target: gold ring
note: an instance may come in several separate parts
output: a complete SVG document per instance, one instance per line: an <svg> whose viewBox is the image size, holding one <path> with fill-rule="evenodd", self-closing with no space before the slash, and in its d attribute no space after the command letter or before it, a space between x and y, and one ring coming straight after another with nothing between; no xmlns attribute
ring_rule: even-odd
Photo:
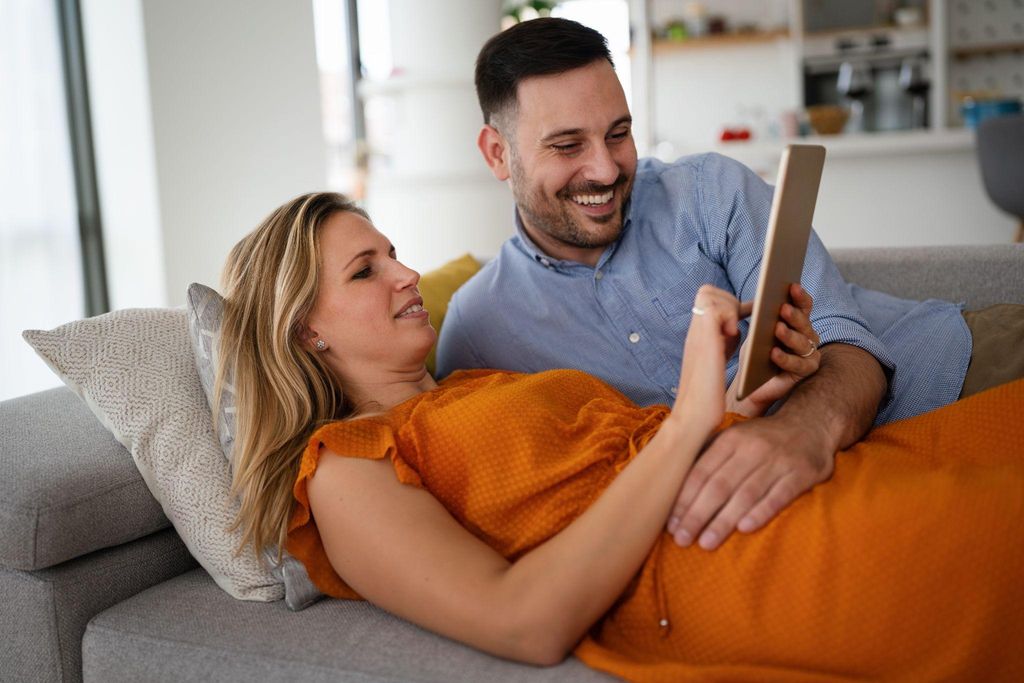
<svg viewBox="0 0 1024 683"><path fill-rule="evenodd" d="M693 315L697 315L701 316L705 314L705 310L699 307L695 306L691 308Z"/></svg>

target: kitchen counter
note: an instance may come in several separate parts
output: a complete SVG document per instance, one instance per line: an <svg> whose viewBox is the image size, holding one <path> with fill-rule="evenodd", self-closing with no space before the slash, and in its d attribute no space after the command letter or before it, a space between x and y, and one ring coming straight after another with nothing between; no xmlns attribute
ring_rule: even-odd
<svg viewBox="0 0 1024 683"><path fill-rule="evenodd" d="M901 131L842 134L826 136L812 136L764 141L733 141L719 143L713 146L712 150L747 163L778 160L784 147L789 144L818 144L826 147L830 159L919 155L938 153L970 151L974 148L974 132L967 129L952 129L943 131ZM688 149L668 156L673 156L707 150Z"/></svg>

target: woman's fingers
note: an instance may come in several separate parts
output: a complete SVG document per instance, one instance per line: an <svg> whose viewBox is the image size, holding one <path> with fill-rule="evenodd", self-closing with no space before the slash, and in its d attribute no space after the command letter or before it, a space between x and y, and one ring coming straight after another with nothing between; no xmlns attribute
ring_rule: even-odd
<svg viewBox="0 0 1024 683"><path fill-rule="evenodd" d="M684 347L678 394L673 410L673 415L678 415L690 426L710 431L721 419L725 404L725 353L738 337L739 303L730 293L705 284L698 291L693 303L693 313Z"/></svg>
<svg viewBox="0 0 1024 683"><path fill-rule="evenodd" d="M710 285L702 285L698 291L694 301L694 316L702 317L708 320L714 320L721 325L722 332L730 336L738 334L738 323L741 316L742 306L732 294Z"/></svg>

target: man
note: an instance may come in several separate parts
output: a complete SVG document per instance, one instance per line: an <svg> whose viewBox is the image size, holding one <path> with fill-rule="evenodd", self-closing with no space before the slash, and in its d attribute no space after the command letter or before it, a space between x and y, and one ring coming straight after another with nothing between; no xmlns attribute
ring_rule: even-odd
<svg viewBox="0 0 1024 683"><path fill-rule="evenodd" d="M494 37L480 50L475 82L485 122L477 146L496 178L509 183L516 202L516 235L503 245L499 255L453 297L439 342L438 376L463 368L492 367L533 372L562 367L580 368L601 377L641 404L673 403L681 356L695 291L706 282L731 291L743 300L753 299L773 190L742 165L717 155L698 155L667 164L651 159L637 160L628 108L602 35L568 20L543 19L522 23ZM678 543L714 549L735 529L748 533L761 527L799 495L832 475L834 453L858 440L872 424L881 403L886 420L916 414L957 399L969 359L972 339L955 304L871 300L875 293L856 292L869 303L881 303L879 316L912 318L920 335L942 335L941 368L926 395L905 396L898 389L906 373L875 336L817 236L812 234L801 284L814 296L813 326L820 337L820 371L800 384L773 415L736 425L710 444L688 477L667 527ZM736 374L736 357L729 364L729 380Z"/></svg>

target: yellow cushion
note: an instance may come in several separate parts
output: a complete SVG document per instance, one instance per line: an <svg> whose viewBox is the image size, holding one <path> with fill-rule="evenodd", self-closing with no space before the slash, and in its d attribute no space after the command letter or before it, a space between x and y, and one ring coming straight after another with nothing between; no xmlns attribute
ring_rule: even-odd
<svg viewBox="0 0 1024 683"><path fill-rule="evenodd" d="M418 287L424 302L424 308L429 312L430 320L436 330L440 333L450 299L457 289L479 270L481 266L474 257L467 253L435 270L428 272L421 276ZM432 375L435 370L436 344L426 359L426 367Z"/></svg>

